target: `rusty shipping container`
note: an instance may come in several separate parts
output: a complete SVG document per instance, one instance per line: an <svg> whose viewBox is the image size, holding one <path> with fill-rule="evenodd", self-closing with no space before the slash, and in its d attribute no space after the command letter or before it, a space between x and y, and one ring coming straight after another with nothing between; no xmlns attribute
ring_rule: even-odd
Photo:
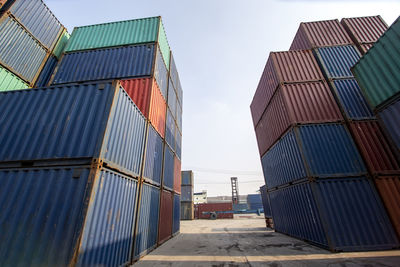
<svg viewBox="0 0 400 267"><path fill-rule="evenodd" d="M343 27L339 22L336 18L335 20L328 20L312 22L301 22L297 32L290 47L290 50L295 50L310 49L324 47L343 45L349 45L353 43L350 37Z"/></svg>
<svg viewBox="0 0 400 267"><path fill-rule="evenodd" d="M181 220L193 220L194 218L194 203L192 202L181 202L181 209L180 213L181 217Z"/></svg>
<svg viewBox="0 0 400 267"><path fill-rule="evenodd" d="M388 26L381 16L372 16L349 18L342 18L341 23L355 44L358 45L372 43L376 42L383 34L388 28Z"/></svg>
<svg viewBox="0 0 400 267"><path fill-rule="evenodd" d="M161 196L161 200L159 220L158 242L159 245L163 243L169 239L172 235L173 219L173 195L170 191L162 190Z"/></svg>
<svg viewBox="0 0 400 267"><path fill-rule="evenodd" d="M231 202L227 203L208 203L196 204L195 207L195 211L197 214L197 218L200 219L210 219L211 213L216 213L217 217L217 219L233 219L233 206Z"/></svg>
<svg viewBox="0 0 400 267"><path fill-rule="evenodd" d="M302 50L300 51L271 52L260 80L251 104L250 107L252 115L254 127L256 127L262 116L272 97L279 85L283 84L305 82L323 81L324 77L320 69L316 60L313 55L311 50Z"/></svg>
<svg viewBox="0 0 400 267"><path fill-rule="evenodd" d="M176 155L174 157L174 181L173 188L176 193L180 194L181 192L181 162L179 158L178 159Z"/></svg>

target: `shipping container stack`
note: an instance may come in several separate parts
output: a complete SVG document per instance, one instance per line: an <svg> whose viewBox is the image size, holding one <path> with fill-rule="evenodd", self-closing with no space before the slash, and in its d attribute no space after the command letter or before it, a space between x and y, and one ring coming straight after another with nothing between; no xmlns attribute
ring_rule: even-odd
<svg viewBox="0 0 400 267"><path fill-rule="evenodd" d="M180 180L180 162L174 152L179 150L174 146L171 151L172 159L167 159L163 152L166 148L168 101L169 82L174 76L178 89L176 95L183 96L176 67L170 68L170 50L160 16L149 18L79 27L75 28L70 38L63 32L68 42L50 79L51 86L28 90L3 92L0 96L0 105L5 108L0 121L0 127L8 130L0 133L0 143L3 148L0 153L0 201L3 211L0 216L1 229L6 229L7 234L0 244L0 261L12 266L19 265L50 265L55 266L74 265L78 266L87 265L118 266L128 264L155 248L161 239L166 240L179 231L180 189L174 191L174 178ZM166 175L171 169L165 162L172 163L172 188L163 189ZM177 138L174 130L172 139L179 148L181 138ZM26 252L22 258L18 252L22 248ZM175 116L181 116L182 106Z"/></svg>
<svg viewBox="0 0 400 267"><path fill-rule="evenodd" d="M194 178L193 171L189 170L185 171L182 171L181 174L182 179L181 182L181 213L180 211L181 220L193 220L194 218L194 201L193 194Z"/></svg>
<svg viewBox="0 0 400 267"><path fill-rule="evenodd" d="M360 148L360 139L352 138L359 133L361 141L368 141L377 146L382 145L381 139L369 139L362 136L370 129L375 131L376 121L350 71L350 67L359 59L360 55L338 20L301 23L289 52L271 52L251 105L253 120L276 230L310 242L333 251L344 251L382 249L390 249L399 246L399 242L373 183L367 154ZM398 165L384 165L383 172L392 172Z"/></svg>
<svg viewBox="0 0 400 267"><path fill-rule="evenodd" d="M270 203L269 194L268 194L266 185L264 185L260 187L260 191L264 213L265 220L266 222L266 226L273 229L274 228L273 223L273 218L271 210Z"/></svg>
<svg viewBox="0 0 400 267"><path fill-rule="evenodd" d="M400 159L400 51L400 18L398 18L382 36L358 62L352 69L355 76L374 113L377 117L383 131L379 130L371 133L376 135L379 139L382 135L386 135L388 142L385 142L386 147L386 151L393 151L393 157ZM377 174L374 178L375 183L398 235L400 238L400 172L382 174ZM371 158L371 162L379 163L383 161L388 163L390 158L380 151L376 158ZM371 146L372 151L376 149L375 146ZM369 152L372 156L376 153ZM369 149L369 145L364 148Z"/></svg>
<svg viewBox="0 0 400 267"><path fill-rule="evenodd" d="M44 81L49 78L51 69L55 67L55 55L59 54L65 44L63 36L66 34L66 30L44 3L42 0L9 0L0 3L1 7L0 12L1 16L0 21L0 91L7 91L12 90L25 89L36 86L36 84L43 84Z"/></svg>

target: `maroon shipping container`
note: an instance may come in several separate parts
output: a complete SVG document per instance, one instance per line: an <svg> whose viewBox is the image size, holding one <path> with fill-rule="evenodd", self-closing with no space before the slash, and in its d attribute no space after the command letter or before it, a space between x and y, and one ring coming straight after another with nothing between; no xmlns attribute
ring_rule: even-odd
<svg viewBox="0 0 400 267"><path fill-rule="evenodd" d="M389 216L390 217L395 230L400 238L400 175L395 176L381 176L375 179L375 184L377 188L385 206Z"/></svg>
<svg viewBox="0 0 400 267"><path fill-rule="evenodd" d="M368 51L374 44L375 43L371 43L367 44L362 44L357 46L357 47L359 50L363 55L368 52Z"/></svg>
<svg viewBox="0 0 400 267"><path fill-rule="evenodd" d="M252 113L254 128L260 120L265 109L268 105L272 97L279 85L283 84L307 82L323 81L324 79L323 75L314 56L313 55L311 50L300 50L296 51L276 52L271 52L265 68L251 104L250 107Z"/></svg>
<svg viewBox="0 0 400 267"><path fill-rule="evenodd" d="M232 203L230 202L228 203L204 203L195 205L195 217L199 219L210 219L211 213L212 212L217 212L217 219L233 219L233 210Z"/></svg>
<svg viewBox="0 0 400 267"><path fill-rule="evenodd" d="M171 192L164 190L162 190L161 197L161 201L159 221L158 242L159 245L163 243L169 239L172 235L173 209L173 196Z"/></svg>
<svg viewBox="0 0 400 267"><path fill-rule="evenodd" d="M350 130L363 157L369 169L372 174L388 174L399 173L400 171L398 160L388 141L385 137L377 121L361 121L359 122L350 122Z"/></svg>
<svg viewBox="0 0 400 267"><path fill-rule="evenodd" d="M256 134L260 155L263 155L283 134L291 125L302 123L318 123L343 121L343 117L327 83L325 82L312 82L306 83L285 84L281 86L273 97L256 128Z"/></svg>
<svg viewBox="0 0 400 267"><path fill-rule="evenodd" d="M351 18L342 18L341 23L355 44L359 45L360 44L364 44L373 43L377 41L383 34L388 28L388 26L384 20L379 16L371 16Z"/></svg>
<svg viewBox="0 0 400 267"><path fill-rule="evenodd" d="M353 44L353 43L350 37L343 27L336 18L335 20L330 20L311 22L303 22L301 23L290 47L290 50L310 49L315 48L324 47L345 45L349 45Z"/></svg>
<svg viewBox="0 0 400 267"><path fill-rule="evenodd" d="M179 194L181 193L181 162L175 155L174 158L174 191Z"/></svg>

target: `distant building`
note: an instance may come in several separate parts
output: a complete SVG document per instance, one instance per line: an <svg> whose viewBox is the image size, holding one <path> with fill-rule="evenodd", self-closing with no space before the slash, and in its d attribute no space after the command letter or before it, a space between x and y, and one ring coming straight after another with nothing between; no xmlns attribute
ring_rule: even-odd
<svg viewBox="0 0 400 267"><path fill-rule="evenodd" d="M219 203L232 202L232 196L217 196L215 197L208 197L207 200L208 203ZM247 195L239 195L239 203L243 203L241 204L247 203Z"/></svg>
<svg viewBox="0 0 400 267"><path fill-rule="evenodd" d="M203 191L199 193L195 193L193 194L194 198L194 204L207 203L207 192L208 191L204 190Z"/></svg>

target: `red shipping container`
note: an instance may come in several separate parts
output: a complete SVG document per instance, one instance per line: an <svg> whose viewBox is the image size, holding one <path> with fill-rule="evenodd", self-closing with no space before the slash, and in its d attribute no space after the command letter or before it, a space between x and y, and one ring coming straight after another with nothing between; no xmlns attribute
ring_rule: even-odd
<svg viewBox="0 0 400 267"><path fill-rule="evenodd" d="M375 179L375 184L382 199L388 213L389 217L390 217L394 228L397 233L400 239L400 175L396 176L381 176Z"/></svg>
<svg viewBox="0 0 400 267"><path fill-rule="evenodd" d="M367 44L362 44L357 46L357 47L359 50L363 55L368 52L368 51L374 44L375 43L371 43Z"/></svg>
<svg viewBox="0 0 400 267"><path fill-rule="evenodd" d="M377 41L383 34L388 28L388 26L384 20L379 16L371 16L351 18L344 18L340 21L344 28L350 36L354 43L358 45L361 44L373 43Z"/></svg>
<svg viewBox="0 0 400 267"><path fill-rule="evenodd" d="M349 45L353 44L353 43L350 37L343 27L336 18L335 20L328 20L312 22L303 22L301 23L290 47L290 50L312 49L315 48L332 46Z"/></svg>
<svg viewBox="0 0 400 267"><path fill-rule="evenodd" d="M173 209L173 196L171 192L164 190L162 190L161 196L161 200L159 222L158 243L159 245L163 243L169 239L172 235Z"/></svg>
<svg viewBox="0 0 400 267"><path fill-rule="evenodd" d="M262 116L272 97L279 85L283 84L309 82L322 81L324 80L323 75L313 54L311 50L299 50L297 51L275 52L271 52L251 104L250 107L253 119L254 128L256 127Z"/></svg>
<svg viewBox="0 0 400 267"><path fill-rule="evenodd" d="M217 219L222 219L226 218L229 219L233 219L233 212L232 203L231 202L227 203L207 203L197 204L195 208L195 210L198 219L210 219L211 213L212 212L217 212Z"/></svg>
<svg viewBox="0 0 400 267"><path fill-rule="evenodd" d="M150 122L159 134L164 138L165 134L166 107L166 103L158 86L154 78L140 78L138 79L121 80L121 85L125 90L144 115Z"/></svg>
<svg viewBox="0 0 400 267"><path fill-rule="evenodd" d="M343 117L327 83L325 82L313 82L311 83L305 83L285 84L281 86L273 97L262 118L256 127L256 135L259 147L260 155L263 155L284 133L292 125L302 123L318 123L343 121Z"/></svg>
<svg viewBox="0 0 400 267"><path fill-rule="evenodd" d="M179 194L181 193L181 162L174 154L174 191Z"/></svg>
<svg viewBox="0 0 400 267"><path fill-rule="evenodd" d="M369 169L372 174L388 174L399 173L400 171L398 160L388 141L385 137L377 121L361 121L359 122L350 122L350 130L359 149Z"/></svg>

